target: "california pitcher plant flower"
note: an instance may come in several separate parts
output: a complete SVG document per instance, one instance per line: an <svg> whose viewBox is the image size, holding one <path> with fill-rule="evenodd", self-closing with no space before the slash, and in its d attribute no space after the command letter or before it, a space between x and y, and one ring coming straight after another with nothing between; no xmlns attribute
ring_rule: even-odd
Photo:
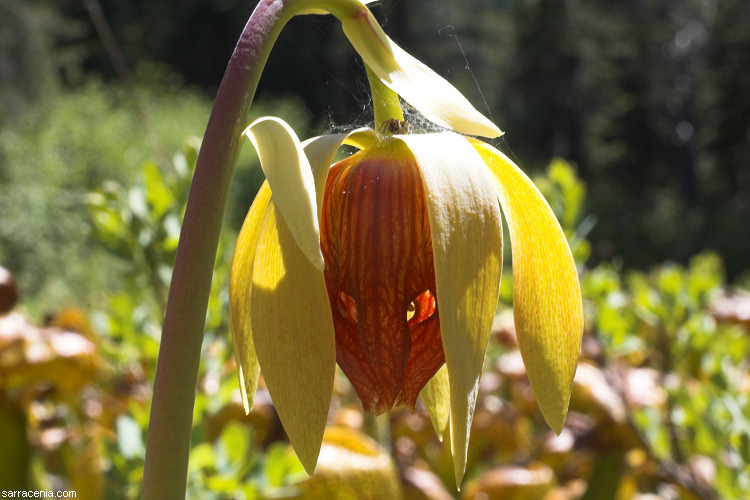
<svg viewBox="0 0 750 500"><path fill-rule="evenodd" d="M257 149L266 180L254 200L238 238L230 278L231 324L244 407L249 412L261 369L280 418L306 471L314 472L331 400L336 363L348 377L367 411L380 414L402 404L413 410L420 396L440 436L448 429L458 485L465 467L469 434L485 353L498 298L502 264L502 208L510 233L514 280L514 314L521 353L542 414L552 429L559 433L563 427L579 353L583 324L580 291L575 264L563 233L550 208L529 178L507 156L474 136L498 137L501 130L472 107L455 88L386 37L363 1L302 0L299 13L329 12L341 19L343 30L365 63L373 92L375 128L313 138L301 143L288 125L275 117L252 121L244 133ZM399 95L443 131L409 134L399 103ZM334 156L344 143L359 151L332 165Z"/></svg>

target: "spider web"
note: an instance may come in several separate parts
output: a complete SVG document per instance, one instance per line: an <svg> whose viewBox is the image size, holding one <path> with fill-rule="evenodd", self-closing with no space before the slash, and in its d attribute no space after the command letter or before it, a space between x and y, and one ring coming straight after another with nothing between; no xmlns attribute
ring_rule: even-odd
<svg viewBox="0 0 750 500"><path fill-rule="evenodd" d="M344 133L355 128L374 126L372 99L363 62L341 31L339 22L330 16L310 16L305 21L314 23L317 33L327 46L326 53L330 54L332 46L336 45L334 50L343 62L337 67L339 74L328 64L322 64L320 56L304 43L297 43L297 57L301 58L315 70L301 77L309 79L310 83L307 87L325 108L313 117L313 130L315 134L327 134ZM451 40L455 43L464 62L463 70L470 75L488 117L494 122L493 115L488 102L465 51L459 35L453 25L447 24L436 30L438 34ZM446 130L427 119L409 104L401 99L405 119L408 123L412 133L428 133ZM392 13L395 9L395 2L384 1L372 4L376 16L387 33ZM515 155L504 137L489 140L495 147L504 149L514 159ZM329 96L342 96L346 96L347 103L342 103Z"/></svg>

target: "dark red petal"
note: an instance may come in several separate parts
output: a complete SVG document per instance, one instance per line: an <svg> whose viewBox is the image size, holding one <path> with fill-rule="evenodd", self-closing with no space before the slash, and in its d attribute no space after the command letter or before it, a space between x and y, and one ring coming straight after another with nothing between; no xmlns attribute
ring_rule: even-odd
<svg viewBox="0 0 750 500"><path fill-rule="evenodd" d="M321 245L326 264L325 275L336 333L337 361L357 392L366 410L379 414L403 403L413 409L419 392L444 362L436 299L433 259L425 197L419 170L409 151L392 141L379 149L357 154L333 166L327 180L321 220Z"/></svg>

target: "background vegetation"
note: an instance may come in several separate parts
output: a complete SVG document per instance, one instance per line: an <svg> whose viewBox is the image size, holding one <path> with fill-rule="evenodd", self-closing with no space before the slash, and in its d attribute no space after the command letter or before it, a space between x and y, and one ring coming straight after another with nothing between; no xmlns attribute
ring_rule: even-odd
<svg viewBox="0 0 750 500"><path fill-rule="evenodd" d="M394 39L460 88L508 133L497 145L533 174L563 223L581 271L587 318L583 360L574 389L571 415L562 437L553 440L542 424L518 361L509 312L511 277L506 278L472 438L466 499L480 491L509 498L512 487L538 498L629 498L648 493L665 498L741 498L750 488L749 338L747 249L750 243L750 7L744 0L633 1L627 2L540 0L386 0L374 10ZM102 2L63 0L4 0L0 5L0 264L13 272L22 297L14 312L0 311L0 435L2 439L0 487L75 488L81 498L130 498L138 495L149 400L162 314L183 206L199 140L226 63L254 2L219 0ZM248 147L240 161L217 265L197 400L189 485L191 498L218 498L350 494L345 477L304 482L269 402L261 400L248 418L242 415L227 328L226 273L235 234L263 174ZM284 116L302 137L371 120L364 72L333 19L310 17L293 20L273 51L253 113ZM367 483L404 490L407 498L456 497L447 449L439 444L424 413L395 412L389 419L366 419L344 378L340 376L330 421L354 432L326 436L334 458L355 452L376 459L381 452L394 458Z"/></svg>

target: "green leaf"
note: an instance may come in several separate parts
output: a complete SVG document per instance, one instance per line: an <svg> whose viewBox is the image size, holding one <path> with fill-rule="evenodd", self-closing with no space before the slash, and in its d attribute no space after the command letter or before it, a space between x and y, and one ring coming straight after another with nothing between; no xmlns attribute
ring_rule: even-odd
<svg viewBox="0 0 750 500"><path fill-rule="evenodd" d="M272 487L281 487L289 484L288 479L292 476L298 475L305 472L301 463L295 454L285 444L279 443L275 443L269 447L266 453L264 468L264 474L268 485Z"/></svg>
<svg viewBox="0 0 750 500"><path fill-rule="evenodd" d="M142 437L142 429L134 419L127 415L123 415L117 418L116 423L117 441L120 452L125 458L141 458L145 456L145 448Z"/></svg>
<svg viewBox="0 0 750 500"><path fill-rule="evenodd" d="M145 162L142 168L142 173L144 181L144 187L148 204L151 209L151 214L154 219L160 219L167 211L171 209L176 200L171 190L165 182L161 169L154 162Z"/></svg>
<svg viewBox="0 0 750 500"><path fill-rule="evenodd" d="M189 464L188 468L189 472L194 472L203 469L212 469L215 464L215 454L213 446L207 442L203 442L190 449Z"/></svg>
<svg viewBox="0 0 750 500"><path fill-rule="evenodd" d="M250 442L250 434L247 428L238 422L234 421L226 425L220 437L220 442L224 457L229 463L234 465L234 468L240 468L247 459Z"/></svg>

